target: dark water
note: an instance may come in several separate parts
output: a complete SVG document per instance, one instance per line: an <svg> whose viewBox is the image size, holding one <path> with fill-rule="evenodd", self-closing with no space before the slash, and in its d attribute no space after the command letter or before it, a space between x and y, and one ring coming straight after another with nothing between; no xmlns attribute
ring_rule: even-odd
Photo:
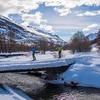
<svg viewBox="0 0 100 100"><path fill-rule="evenodd" d="M31 97L35 99L33 100L100 100L100 89L92 88L79 87L75 88L68 87L59 85L60 86L51 85L47 85L45 89L43 89L40 93L39 91L36 95L32 95L31 93Z"/></svg>

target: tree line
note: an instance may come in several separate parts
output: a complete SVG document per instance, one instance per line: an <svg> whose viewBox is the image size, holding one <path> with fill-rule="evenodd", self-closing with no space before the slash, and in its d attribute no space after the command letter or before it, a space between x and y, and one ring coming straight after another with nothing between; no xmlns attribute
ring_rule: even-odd
<svg viewBox="0 0 100 100"><path fill-rule="evenodd" d="M7 35L5 35L2 33L0 33L0 52L4 53L5 52L11 53L12 52L26 51L30 51L33 46L36 46L34 47L38 49L36 50L42 51L43 54L45 54L45 51L50 50L51 51L56 50L57 47L61 46L62 48L62 45L55 44L54 41L49 41L45 38L42 37L42 38L37 41L34 41L33 44L32 42L30 46L27 42L27 44L25 43L18 43L14 40L16 40L16 33L12 31L9 32L5 34Z"/></svg>
<svg viewBox="0 0 100 100"><path fill-rule="evenodd" d="M33 45L33 47L35 43L35 47L43 53L45 54L45 51L50 50L50 51L54 51L58 49L57 48L68 49L72 51L72 53L79 52L87 52L91 50L91 48L92 42L88 39L87 35L86 37L82 31L77 31L72 37L69 43L65 45L57 44L56 44L52 41L49 42L46 38L42 38L37 41L39 42L34 41ZM15 41L16 37L16 33L12 31L9 32L5 35L4 36L1 32L0 35L0 52L12 52L25 51L29 51L32 46L32 44L31 46L25 43L18 43ZM98 38L96 38L94 43L96 43L98 48L100 49L100 30L96 33L98 34L97 37Z"/></svg>
<svg viewBox="0 0 100 100"><path fill-rule="evenodd" d="M92 41L90 41L88 37L84 35L85 34L81 31L79 31L75 33L72 37L67 47L69 47L67 48L73 52L71 53L80 52L89 52L91 49ZM97 33L97 38L96 38L94 43L98 45L97 46L100 50L100 29Z"/></svg>
<svg viewBox="0 0 100 100"><path fill-rule="evenodd" d="M22 51L27 51L29 48L29 46L23 43L17 43L15 40L15 36L16 34L15 33L10 31L11 32L6 33L6 35L5 35L2 33L0 33L0 52L5 53L17 52Z"/></svg>

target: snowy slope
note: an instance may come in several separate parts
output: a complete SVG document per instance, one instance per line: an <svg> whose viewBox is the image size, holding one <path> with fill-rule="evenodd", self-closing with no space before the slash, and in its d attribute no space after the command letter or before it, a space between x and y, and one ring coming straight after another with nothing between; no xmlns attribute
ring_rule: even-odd
<svg viewBox="0 0 100 100"><path fill-rule="evenodd" d="M41 30L41 31L37 29L33 29L32 27L32 29L27 27L28 28L24 28L15 23L11 20L8 19L8 18L1 16L0 17L0 34L8 36L6 35L10 32L14 32L16 34L15 39L17 42L31 43L35 41L38 41L39 39L44 37L48 39L48 40L52 40L50 39L54 40L55 43L55 41L60 43L65 42L60 38L58 37L48 33L45 33L45 32Z"/></svg>
<svg viewBox="0 0 100 100"><path fill-rule="evenodd" d="M91 41L96 39L98 34L96 33L92 33L87 36L89 39Z"/></svg>
<svg viewBox="0 0 100 100"><path fill-rule="evenodd" d="M38 36L27 31L23 28L14 23L8 19L4 17L0 16L0 34L5 35L6 35L10 32L14 32L16 36L15 35L15 40L19 42L28 42L28 43L32 42L38 38Z"/></svg>
<svg viewBox="0 0 100 100"><path fill-rule="evenodd" d="M63 45L67 43L57 35L54 35L51 33L46 32L39 29L36 29L37 32L41 33L41 35L45 35L45 37L49 37L46 39L50 42L54 42L56 44L62 44Z"/></svg>

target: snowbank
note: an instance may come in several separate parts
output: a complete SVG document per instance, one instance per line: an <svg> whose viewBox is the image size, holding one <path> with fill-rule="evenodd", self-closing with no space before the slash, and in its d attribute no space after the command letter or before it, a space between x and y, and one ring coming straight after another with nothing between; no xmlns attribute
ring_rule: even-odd
<svg viewBox="0 0 100 100"><path fill-rule="evenodd" d="M9 86L14 86L16 89L16 87L19 88L25 92L31 92L35 94L36 92L42 89L43 89L43 88L45 84L44 80L41 79L37 77L29 75L24 73L19 73L21 74L17 73L0 73L0 80L1 78L0 84L7 84Z"/></svg>
<svg viewBox="0 0 100 100"><path fill-rule="evenodd" d="M79 83L80 86L84 86L95 87L100 88L100 53L94 52L82 53L74 54L74 55L69 52L64 51L63 53L64 57L60 60L62 60L61 62L66 59L66 61L70 59L71 61L75 61L76 63L68 70L60 76L64 78L64 80L58 80L52 81L52 83L56 83L57 84L61 83L61 84L65 82L69 83L70 81L74 81ZM0 59L0 64L10 64L15 62L20 63L25 63L30 62L31 64L32 57L30 53L25 56L16 57L6 58ZM48 52L44 55L42 54L38 54L36 55L37 61L33 62L36 64L37 62L40 63L42 61L50 62L50 61L54 60L55 64L57 64L56 62L58 61L59 62L58 58L54 58L54 56L52 52Z"/></svg>
<svg viewBox="0 0 100 100"><path fill-rule="evenodd" d="M68 69L70 70L68 70L59 77L63 77L64 79L64 81L60 80L56 80L52 82L58 84L60 84L65 83L63 82L70 83L72 81L79 83L79 86L84 86L93 87L100 88L100 54L96 52L92 52L88 53L84 53L74 54L72 57L72 55L70 56L72 59L73 60L76 62L73 66ZM66 60L67 59L70 57L66 56Z"/></svg>
<svg viewBox="0 0 100 100"><path fill-rule="evenodd" d="M32 100L32 99L28 97L25 93L20 90L15 89L17 90L12 89L14 88L9 87L6 85L0 85L0 99L5 100Z"/></svg>

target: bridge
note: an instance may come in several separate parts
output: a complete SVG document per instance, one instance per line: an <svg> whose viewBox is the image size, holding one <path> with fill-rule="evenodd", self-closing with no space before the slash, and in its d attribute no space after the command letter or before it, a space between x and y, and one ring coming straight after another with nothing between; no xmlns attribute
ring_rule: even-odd
<svg viewBox="0 0 100 100"><path fill-rule="evenodd" d="M56 69L58 68L58 69L63 67L64 65L66 67L73 63L74 62L69 59L68 60L64 59L59 59L57 60L43 61L33 61L19 62L9 62L11 63L7 62L0 62L0 73L7 72L15 72L30 71L35 71L48 70L53 69L51 70Z"/></svg>
<svg viewBox="0 0 100 100"><path fill-rule="evenodd" d="M42 71L46 72L45 73L45 79L52 80L58 78L59 75L67 70L70 66L74 64L74 62L70 59L60 59L56 60L44 61L34 61L20 62L9 62L11 63L7 62L1 62L0 65L0 73L7 73L14 72L12 73L17 72L34 72L32 73Z"/></svg>

